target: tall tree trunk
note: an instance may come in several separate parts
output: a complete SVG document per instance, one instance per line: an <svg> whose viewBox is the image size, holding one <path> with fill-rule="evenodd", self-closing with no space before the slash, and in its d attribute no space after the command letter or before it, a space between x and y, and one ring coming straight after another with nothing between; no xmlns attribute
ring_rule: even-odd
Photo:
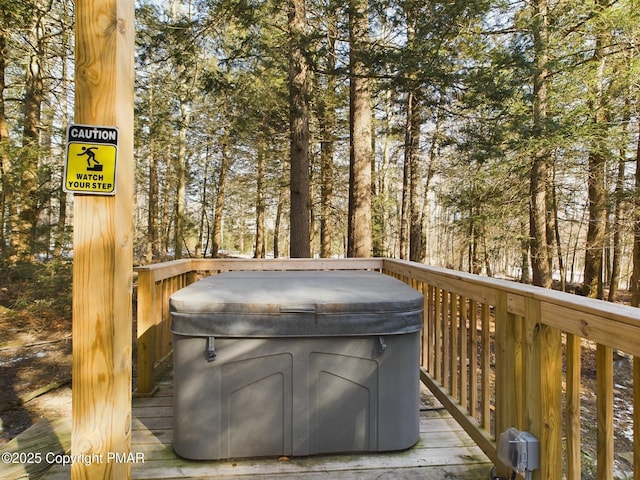
<svg viewBox="0 0 640 480"><path fill-rule="evenodd" d="M406 112L403 167L402 192L400 223L400 259L406 259L410 258L411 233L412 217L412 205L413 183L412 171L415 170L415 142L413 136L414 131L412 127L416 101L414 91L409 91L407 95L406 106Z"/></svg>
<svg viewBox="0 0 640 480"><path fill-rule="evenodd" d="M626 160L628 151L627 142L623 140L619 148L617 172L616 182L614 187L612 225L613 223L612 252L611 276L609 283L608 301L613 302L617 301L621 271L622 249L622 233L624 218L624 211L626 207L625 198L625 190ZM625 101L621 117L623 121L624 130L628 132L631 121L630 101L631 95Z"/></svg>
<svg viewBox="0 0 640 480"><path fill-rule="evenodd" d="M612 225L613 231L612 245L613 253L610 282L609 284L608 301L615 302L617 298L621 268L621 262L622 244L621 237L623 205L623 201L625 172L625 149L622 148L618 162L618 169L615 187L615 195L614 200Z"/></svg>
<svg viewBox="0 0 640 480"><path fill-rule="evenodd" d="M638 127L638 139L636 149L635 182L634 200L633 227L633 269L630 288L632 294L632 298L631 302L633 306L640 307L640 124Z"/></svg>
<svg viewBox="0 0 640 480"><path fill-rule="evenodd" d="M68 55L70 51L70 32L63 29L62 36L63 49L60 57L61 65L61 88L62 92L61 99L61 110L62 114L61 121L62 125L67 125L69 122L69 116L68 93L70 84L68 70L68 64L69 60ZM54 247L54 257L59 258L62 254L63 248L67 240L66 230L67 218L67 194L60 185L58 192L59 205ZM63 2L63 8L65 12L65 16L70 14L68 11L69 6L67 2Z"/></svg>
<svg viewBox="0 0 640 480"><path fill-rule="evenodd" d="M369 257L372 251L371 208L371 182L372 138L371 123L372 119L370 85L366 63L363 56L368 49L368 0L351 0L349 12L350 42L350 169L347 256L352 257Z"/></svg>
<svg viewBox="0 0 640 480"><path fill-rule="evenodd" d="M306 258L310 256L310 209L311 201L310 197L309 162L309 115L308 111L309 91L309 73L304 51L304 43L306 24L306 9L305 0L289 0L289 34L290 38L289 67L291 165L290 184L290 257Z"/></svg>
<svg viewBox="0 0 640 480"><path fill-rule="evenodd" d="M482 235L481 239L483 248L483 254L484 258L483 258L485 270L488 277L493 277L493 270L490 257L489 250L487 245L487 241L486 222L483 222L481 227Z"/></svg>
<svg viewBox="0 0 640 480"><path fill-rule="evenodd" d="M279 189L275 220L274 225L273 240L273 244L274 258L279 258L281 254L280 249L280 235L283 212L285 205L286 197L286 193L287 187L283 181ZM283 178L285 176L283 173Z"/></svg>
<svg viewBox="0 0 640 480"><path fill-rule="evenodd" d="M408 232L408 251L410 261L421 262L423 259L423 234L421 196L420 187L422 175L419 156L420 134L422 119L422 109L419 96L419 89L410 82L407 96L404 153L405 168L403 173L409 175L409 180L403 179L403 201L402 205L405 210L408 206L408 212L403 212L402 218L403 222L408 222L408 226L403 226L405 241ZM416 36L416 18L414 10L406 7L405 13L407 20L407 42L410 48L415 48ZM404 197L408 194L408 201Z"/></svg>
<svg viewBox="0 0 640 480"><path fill-rule="evenodd" d="M189 255L186 236L186 201L187 165L187 134L191 124L191 108L193 92L198 80L198 66L195 53L192 53L188 59L182 56L177 55L172 59L178 81L177 90L180 112L178 131L178 152L176 158L176 172L175 219L175 236L174 240L175 258L179 259L183 257L183 249L187 249ZM182 23L185 19L191 22L191 9L184 13L188 16L184 19L180 9L179 1L171 0L170 5L171 19Z"/></svg>
<svg viewBox="0 0 640 480"><path fill-rule="evenodd" d="M391 136L392 126L395 119L392 109L392 91L387 91L384 105L385 111L385 123L384 128L387 133L385 134L382 149L382 157L380 166L375 180L377 201L374 210L374 218L375 232L373 242L373 255L377 257L387 257L394 256L395 247L393 241L390 241L390 219L391 213L389 208L390 190L390 180L389 175L392 153L392 148L394 141Z"/></svg>
<svg viewBox="0 0 640 480"><path fill-rule="evenodd" d="M164 156L165 162L165 175L167 180L163 183L162 208L159 213L160 227L160 247L162 259L167 259L169 250L171 231L173 227L173 215L171 215L171 204L170 199L175 196L172 192L172 181L167 179L173 179L174 174L172 162L171 144L167 143Z"/></svg>
<svg viewBox="0 0 640 480"><path fill-rule="evenodd" d="M469 240L468 273L480 274L481 268L478 258L478 244L479 234L475 219L480 216L476 212L477 207L473 199L469 209L469 234L468 232Z"/></svg>
<svg viewBox="0 0 640 480"><path fill-rule="evenodd" d="M321 92L317 113L321 138L320 142L321 172L320 255L323 259L331 256L332 252L333 222L333 213L332 209L334 173L334 152L336 119L335 106L336 78L334 73L336 53L335 47L337 38L337 17L331 4L327 19L328 25L327 42L328 46L327 63L327 81L325 89Z"/></svg>
<svg viewBox="0 0 640 480"><path fill-rule="evenodd" d="M153 127L154 109L154 87L152 86L150 90L149 107L149 117L152 123L149 134L149 143L148 154L149 164L148 173L149 177L148 192L148 204L146 250L146 259L147 263L152 263L155 257L159 256L160 252L158 237L158 171L157 167L156 134Z"/></svg>
<svg viewBox="0 0 640 480"><path fill-rule="evenodd" d="M158 234L158 178L157 161L156 157L157 153L154 146L154 137L152 136L150 140L149 157L149 168L148 172L149 176L148 205L147 228L147 250L146 255L148 263L152 263L155 257L157 257L160 253Z"/></svg>
<svg viewBox="0 0 640 480"><path fill-rule="evenodd" d="M583 295L602 299L604 294L603 289L603 257L606 231L607 209L607 197L605 185L605 170L608 156L606 144L608 115L605 94L605 81L604 74L606 62L602 35L597 35L593 58L598 64L596 79L594 102L591 109L594 113L593 121L595 133L590 149L588 161L588 204L589 216L585 252L584 275L582 290ZM598 1L601 5L606 2Z"/></svg>
<svg viewBox="0 0 640 480"><path fill-rule="evenodd" d="M331 257L332 253L333 221L333 213L332 209L333 197L334 165L333 163L334 143L332 138L328 138L321 143L321 176L322 180L321 187L321 215L320 238L321 246L320 257L327 258ZM327 128L323 131L325 135L332 135L331 129ZM328 127L329 120L325 118Z"/></svg>
<svg viewBox="0 0 640 480"><path fill-rule="evenodd" d="M215 205L212 233L212 258L218 258L220 249L222 244L222 224L224 208L226 177L230 162L226 137L221 144L221 161L217 185Z"/></svg>
<svg viewBox="0 0 640 480"><path fill-rule="evenodd" d="M5 113L5 103L4 99L5 81L6 59L6 38L4 29L0 29L0 259L5 260L8 256L8 252L5 233L9 228L10 231L11 217L10 212L14 203L12 199L11 183L8 176L11 169L9 153L9 132L8 125Z"/></svg>
<svg viewBox="0 0 640 480"><path fill-rule="evenodd" d="M521 261L521 275L519 281L522 283L527 284L531 283L530 266L530 240L526 233L526 226L523 224L521 227L520 247Z"/></svg>
<svg viewBox="0 0 640 480"><path fill-rule="evenodd" d="M43 18L45 13L39 11L35 18L35 23L31 32L29 43L34 49L30 55L26 70L23 127L23 140L22 151L20 155L20 185L19 216L16 239L16 258L29 261L34 259L35 249L37 220L39 215L39 194L38 190L39 176L39 148L41 117L44 87L42 72L45 46Z"/></svg>
<svg viewBox="0 0 640 480"><path fill-rule="evenodd" d="M258 149L257 161L256 210L256 240L254 252L254 258L265 258L266 253L265 242L265 212L264 189L265 158L265 147L261 139Z"/></svg>
<svg viewBox="0 0 640 480"><path fill-rule="evenodd" d="M401 207L399 231L399 255L401 259L409 259L409 246L410 202L410 180L411 170L410 153L407 147L408 141L406 137L410 135L409 123L410 107L413 103L412 98L411 92L407 99L407 119L405 127L405 147L404 154L402 184Z"/></svg>
<svg viewBox="0 0 640 480"><path fill-rule="evenodd" d="M201 203L199 224L198 227L198 238L195 255L198 258L204 258L206 255L206 251L205 238L208 244L208 228L205 234L205 223L208 227L207 211L208 195L208 188L210 161L210 145L207 143L205 150L205 160L202 178Z"/></svg>
<svg viewBox="0 0 640 480"><path fill-rule="evenodd" d="M423 262L423 241L421 194L420 189L421 185L422 173L420 170L419 147L419 143L421 124L421 108L417 95L413 95L413 107L411 110L408 129L410 133L410 138L409 145L405 145L405 149L409 149L410 175L410 180L409 184L410 188L409 203L410 212L409 241L409 260L417 262Z"/></svg>
<svg viewBox="0 0 640 480"><path fill-rule="evenodd" d="M552 277L550 265L551 254L547 239L548 226L547 221L547 194L550 174L549 165L550 161L548 150L544 147L540 146L533 156L532 166L530 174L530 233L533 279L534 285L550 288L552 284ZM549 23L547 0L533 0L534 15L532 24L535 60L535 69L533 81L533 122L534 136L541 139L545 134L547 117L548 77L548 21Z"/></svg>
<svg viewBox="0 0 640 480"><path fill-rule="evenodd" d="M181 118L180 121L178 145L178 152L176 160L176 173L177 177L176 196L175 227L175 238L174 246L176 259L181 259L183 256L183 249L186 245L185 240L186 208L186 186L187 164L187 150L186 146L187 138L187 132L190 121L190 116L186 100L182 99L180 103Z"/></svg>
<svg viewBox="0 0 640 480"><path fill-rule="evenodd" d="M430 252L427 251L428 245L428 229L430 212L429 205L429 191L431 183L436 171L435 167L438 159L441 137L442 121L442 117L439 112L439 103L436 112L435 124L428 155L429 162L424 176L421 209L421 222L422 226L421 230L422 238L422 262L426 262L430 257Z"/></svg>
<svg viewBox="0 0 640 480"><path fill-rule="evenodd" d="M557 199L555 185L555 167L552 165L552 185L549 191L551 206L548 219L549 223L549 228L554 234L551 243L555 245L556 254L558 262L558 267L560 275L560 285L562 291L566 291L566 274L563 255L558 217Z"/></svg>

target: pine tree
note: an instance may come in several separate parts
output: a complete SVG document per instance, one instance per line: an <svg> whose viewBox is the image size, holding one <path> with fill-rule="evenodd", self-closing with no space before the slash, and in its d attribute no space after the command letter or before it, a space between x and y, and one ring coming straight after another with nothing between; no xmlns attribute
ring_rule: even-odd
<svg viewBox="0 0 640 480"><path fill-rule="evenodd" d="M372 127L371 98L369 73L364 56L368 48L369 29L367 0L351 0L349 4L349 34L350 42L349 59L350 65L350 169L349 192L348 241L347 256L352 257L369 257L372 251L371 204Z"/></svg>
<svg viewBox="0 0 640 480"><path fill-rule="evenodd" d="M305 49L306 9L305 0L289 0L289 41L290 49L289 53L290 131L291 142L290 153L291 165L290 180L290 257L310 257L310 212L311 208L310 189L309 130L309 104L310 75L305 56Z"/></svg>

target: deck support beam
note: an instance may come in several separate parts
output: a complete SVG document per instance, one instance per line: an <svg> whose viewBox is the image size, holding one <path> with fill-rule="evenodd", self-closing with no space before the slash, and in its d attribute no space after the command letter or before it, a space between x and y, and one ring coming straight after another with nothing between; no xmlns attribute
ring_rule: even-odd
<svg viewBox="0 0 640 480"><path fill-rule="evenodd" d="M115 196L75 195L74 202L73 329L72 392L72 455L80 455L84 462L74 462L71 471L71 479L130 479L129 463L109 461L116 454L127 454L130 449L131 419L131 350L133 168L133 86L134 0L76 0L76 84L75 123L119 128Z"/></svg>

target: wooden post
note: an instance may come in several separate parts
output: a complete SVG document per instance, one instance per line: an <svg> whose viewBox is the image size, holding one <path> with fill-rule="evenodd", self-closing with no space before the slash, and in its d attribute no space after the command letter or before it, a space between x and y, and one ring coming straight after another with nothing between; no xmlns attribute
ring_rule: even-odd
<svg viewBox="0 0 640 480"><path fill-rule="evenodd" d="M141 396L151 396L157 391L154 380L154 369L156 358L156 336L158 319L155 276L153 271L138 269L137 316L137 387L136 395Z"/></svg>
<svg viewBox="0 0 640 480"><path fill-rule="evenodd" d="M131 343L133 164L133 82L134 0L76 0L76 86L75 121L82 124L119 127L115 196L75 195L74 202L73 332L72 455L83 455L84 462L74 462L71 471L71 479L130 479L130 464L113 458L114 454L128 454L130 447L131 413Z"/></svg>
<svg viewBox="0 0 640 480"><path fill-rule="evenodd" d="M562 350L560 330L541 323L541 301L536 299L525 298L525 317L524 324L526 347L525 375L527 388L526 395L526 404L527 430L539 439L540 445L540 467L533 472L533 480L558 479L562 478Z"/></svg>
<svg viewBox="0 0 640 480"><path fill-rule="evenodd" d="M522 368L522 340L521 323L517 316L508 311L508 301L506 292L499 292L495 307L495 349L496 353L495 364L495 397L496 410L495 419L495 435L496 439L511 426L522 430L523 415L524 382ZM497 475L501 478L508 478L512 471L496 458Z"/></svg>

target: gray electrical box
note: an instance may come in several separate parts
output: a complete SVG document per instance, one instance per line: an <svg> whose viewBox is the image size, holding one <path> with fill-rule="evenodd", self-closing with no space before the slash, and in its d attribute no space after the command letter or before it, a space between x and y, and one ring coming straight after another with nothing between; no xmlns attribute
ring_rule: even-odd
<svg viewBox="0 0 640 480"><path fill-rule="evenodd" d="M419 435L419 351L423 295L398 280L375 272L324 272L230 272L206 278L173 294L170 300L174 355L174 449L182 458L209 459L285 455L307 455L333 452L386 451L406 449L417 442Z"/></svg>
<svg viewBox="0 0 640 480"><path fill-rule="evenodd" d="M539 442L537 438L528 432L520 431L512 426L500 435L498 446L498 457L505 465L510 467L517 472L530 472L539 468Z"/></svg>

